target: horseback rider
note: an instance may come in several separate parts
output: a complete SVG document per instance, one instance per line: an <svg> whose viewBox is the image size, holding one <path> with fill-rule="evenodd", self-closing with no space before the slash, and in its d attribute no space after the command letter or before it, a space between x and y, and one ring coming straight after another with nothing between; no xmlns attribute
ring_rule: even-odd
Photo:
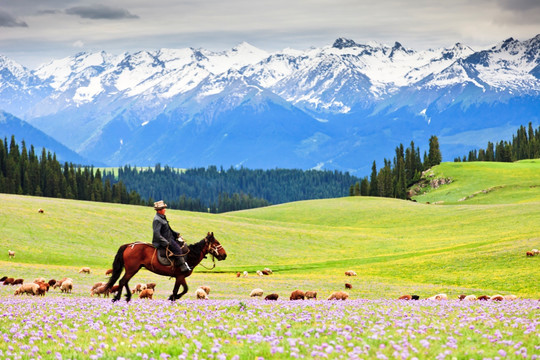
<svg viewBox="0 0 540 360"><path fill-rule="evenodd" d="M191 269L185 260L184 256L182 256L182 249L184 242L180 234L172 230L165 215L167 205L161 200L154 203L154 209L156 210L156 214L153 220L153 238L152 243L157 249L168 248L172 251L174 259L174 265L180 268L181 272L191 271Z"/></svg>

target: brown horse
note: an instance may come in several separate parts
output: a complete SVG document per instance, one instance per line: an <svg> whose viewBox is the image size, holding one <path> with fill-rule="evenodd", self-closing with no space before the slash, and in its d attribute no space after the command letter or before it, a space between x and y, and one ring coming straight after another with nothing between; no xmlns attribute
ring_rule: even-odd
<svg viewBox="0 0 540 360"><path fill-rule="evenodd" d="M113 272L110 279L106 285L107 289L111 288L119 278L125 267L125 273L119 282L119 289L116 295L113 299L113 302L120 300L121 294L124 286L126 290L126 301L130 302L131 296L131 292L128 286L129 280L143 267L157 274L176 278L172 294L170 295L169 300L173 301L182 297L188 291L188 287L185 278L191 275L192 271L185 272L181 272L179 268L171 266L165 266L159 263L157 259L156 249L150 244L137 242L120 246L113 263ZM221 261L225 259L227 255L224 249L216 238L213 233L208 233L206 237L197 243L188 245L189 251L186 256L186 261L192 270L209 254ZM184 290L178 295L178 292L181 284Z"/></svg>

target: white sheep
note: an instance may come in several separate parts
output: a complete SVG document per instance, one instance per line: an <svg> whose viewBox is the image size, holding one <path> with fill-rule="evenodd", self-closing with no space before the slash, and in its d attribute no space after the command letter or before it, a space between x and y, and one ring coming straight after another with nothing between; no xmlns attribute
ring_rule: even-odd
<svg viewBox="0 0 540 360"><path fill-rule="evenodd" d="M255 288L257 289L253 289L250 294L250 297L262 297L263 295L263 290L259 288Z"/></svg>
<svg viewBox="0 0 540 360"><path fill-rule="evenodd" d="M448 298L446 294L439 294L432 296L427 299L430 300L435 300L439 301L443 300L447 300Z"/></svg>
<svg viewBox="0 0 540 360"><path fill-rule="evenodd" d="M464 297L463 300L464 301L476 301L477 299L478 298L474 295L468 295Z"/></svg>
<svg viewBox="0 0 540 360"><path fill-rule="evenodd" d="M67 280L63 281L60 287L61 291L61 292L70 293L71 293L73 286L73 282L70 280Z"/></svg>
<svg viewBox="0 0 540 360"><path fill-rule="evenodd" d="M258 270L257 269L256 274L261 277L263 276L263 275L262 271Z"/></svg>
<svg viewBox="0 0 540 360"><path fill-rule="evenodd" d="M357 276L357 273L356 272L352 270L347 270L349 271L345 271L345 275L348 276Z"/></svg>
<svg viewBox="0 0 540 360"><path fill-rule="evenodd" d="M200 288L197 288L195 292L195 295L197 299L206 300L208 299L207 294L204 289Z"/></svg>
<svg viewBox="0 0 540 360"><path fill-rule="evenodd" d="M243 272L243 277L247 277L248 276L248 272L246 271Z"/></svg>

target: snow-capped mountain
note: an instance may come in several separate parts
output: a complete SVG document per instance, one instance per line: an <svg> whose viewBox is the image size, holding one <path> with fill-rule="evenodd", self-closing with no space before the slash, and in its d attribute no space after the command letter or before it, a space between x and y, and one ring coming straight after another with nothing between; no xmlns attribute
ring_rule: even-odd
<svg viewBox="0 0 540 360"><path fill-rule="evenodd" d="M104 52L79 54L45 64L34 70L29 70L0 55L0 108L21 118L88 158L113 165L152 165L159 162L174 166L243 165L250 167L321 167L364 172L374 160L392 156L393 148L401 142L413 141L422 146L432 134L438 135L446 161L484 144L489 133L510 134L520 125L531 121L537 125L540 103L540 35L525 41L508 39L490 48L476 50L459 43L447 48L413 51L396 42L392 47L376 43L361 44L340 37L331 45L304 51L288 49L272 54L244 43L228 51L216 52L200 49L166 49L114 55Z"/></svg>

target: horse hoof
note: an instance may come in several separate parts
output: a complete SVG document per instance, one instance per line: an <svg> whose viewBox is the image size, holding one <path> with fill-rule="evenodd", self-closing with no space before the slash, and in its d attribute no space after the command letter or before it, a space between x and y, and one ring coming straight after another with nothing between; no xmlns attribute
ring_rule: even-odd
<svg viewBox="0 0 540 360"><path fill-rule="evenodd" d="M170 301L174 301L177 299L173 296L175 295L170 295L172 296L169 296L168 300Z"/></svg>

